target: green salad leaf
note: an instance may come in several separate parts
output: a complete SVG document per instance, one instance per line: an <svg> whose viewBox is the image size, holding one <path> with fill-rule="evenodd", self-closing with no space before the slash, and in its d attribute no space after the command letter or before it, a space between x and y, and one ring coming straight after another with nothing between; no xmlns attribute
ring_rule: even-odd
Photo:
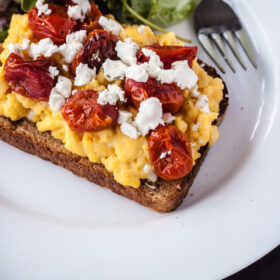
<svg viewBox="0 0 280 280"><path fill-rule="evenodd" d="M103 2L107 2L108 8L112 10L117 9L123 7L123 16L131 20L135 19L135 16L131 14L131 12L127 8L128 5L136 13L155 24L164 27L170 26L175 24L189 17L193 11L198 1L199 0L101 0L97 1L98 3Z"/></svg>
<svg viewBox="0 0 280 280"><path fill-rule="evenodd" d="M121 10L121 14L124 19L136 22L141 22L148 25L154 29L163 33L167 32L163 27L171 26L187 18L192 12L195 7L198 0L95 0L94 2L99 5L101 9L105 7L115 14L116 10ZM26 12L30 10L35 4L37 0L21 0L21 5L22 9ZM188 43L192 42L187 39L177 36L178 39Z"/></svg>
<svg viewBox="0 0 280 280"><path fill-rule="evenodd" d="M173 25L185 19L190 16L190 15L193 11L196 5L197 1L198 0L153 0L149 11L148 18L150 21L163 27L167 27L168 26Z"/></svg>
<svg viewBox="0 0 280 280"><path fill-rule="evenodd" d="M193 11L195 7L198 0L97 0L95 1L100 7L104 7L104 4L107 3L107 7L114 13L112 14L117 14L116 10L121 8L122 12L121 15L123 19L132 21L137 22L141 22L147 25L160 32L165 33L167 32L163 27L171 26L187 18ZM192 42L190 40L183 38L179 36L175 36L180 40L188 43Z"/></svg>
<svg viewBox="0 0 280 280"><path fill-rule="evenodd" d="M33 8L37 1L38 0L22 0L21 3L21 7L23 11L27 12L31 9Z"/></svg>

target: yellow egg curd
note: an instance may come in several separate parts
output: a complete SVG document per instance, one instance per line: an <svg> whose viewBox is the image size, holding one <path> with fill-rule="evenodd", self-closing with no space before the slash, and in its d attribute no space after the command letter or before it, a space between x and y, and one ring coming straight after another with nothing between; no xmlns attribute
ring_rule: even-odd
<svg viewBox="0 0 280 280"><path fill-rule="evenodd" d="M62 141L66 149L83 157L87 157L92 163L102 163L108 171L112 172L116 181L123 185L139 188L141 179L147 179L148 174L143 171L145 165L150 163L147 140L147 137L140 137L133 139L121 133L119 126L97 132L83 132L78 133L71 130L62 115L61 110L57 111L52 111L47 102L39 101L25 97L11 90L4 76L3 66L7 58L9 51L7 45L10 43L21 45L24 39L28 39L33 42L37 42L30 29L27 15L13 15L9 30L9 34L3 45L3 50L0 56L2 64L0 71L0 115L4 116L14 121L24 118L27 118L35 123L39 131L43 132L50 131L53 137ZM187 135L192 147L193 157L194 161L200 157L199 149L206 144L212 145L217 139L219 135L217 126L212 124L219 114L219 105L223 97L223 82L218 78L213 78L207 74L195 59L193 62L193 69L198 77L198 91L208 97L210 113L203 113L195 106L196 100L188 90L184 90L185 101L180 111L176 116L175 125ZM131 38L142 47L146 45L158 44L161 45L183 45L182 42L178 41L172 32L165 34L154 34L152 30L147 26L139 33L137 25L130 25L126 24L120 34L120 40ZM100 70L95 80L82 87L76 89L93 89L99 91L104 90L109 83L105 78L102 70ZM59 68L65 76L69 75L62 70L62 58L55 54L52 58L57 64ZM122 86L122 81L115 81L116 84Z"/></svg>

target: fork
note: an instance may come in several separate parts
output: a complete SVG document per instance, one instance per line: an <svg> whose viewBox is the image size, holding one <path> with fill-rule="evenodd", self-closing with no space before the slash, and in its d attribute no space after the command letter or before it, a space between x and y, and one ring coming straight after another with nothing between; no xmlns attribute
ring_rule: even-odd
<svg viewBox="0 0 280 280"><path fill-rule="evenodd" d="M229 46L234 55L244 70L248 70L240 54L237 43L239 42L247 56L255 68L257 68L256 61L251 50L248 36L243 28L239 19L230 6L222 0L202 0L198 5L194 13L194 25L198 40L206 52L221 71L224 74L225 70L217 56L212 43L214 43L224 59L234 73L236 72L233 64L225 48L225 42Z"/></svg>

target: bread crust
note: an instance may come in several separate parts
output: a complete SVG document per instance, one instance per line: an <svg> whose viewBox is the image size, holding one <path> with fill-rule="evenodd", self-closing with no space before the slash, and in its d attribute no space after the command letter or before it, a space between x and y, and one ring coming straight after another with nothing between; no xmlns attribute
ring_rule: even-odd
<svg viewBox="0 0 280 280"><path fill-rule="evenodd" d="M105 169L101 164L92 163L86 158L81 157L65 149L62 142L53 138L49 132L39 132L36 127L35 124L25 119L15 122L13 122L4 117L0 116L0 139L28 153L33 154L41 158L63 167L75 174L99 185L107 188L114 192L137 202L142 205L146 206L159 212L169 212L175 209L180 205L187 194L205 158L208 151L208 144L200 149L201 156L196 162L195 166L188 175L181 179L173 181L166 181L160 178L156 184L151 185L146 180L142 180L140 188L136 189L132 187L124 186L115 181L112 174ZM220 112L215 124L219 125L223 119L228 105L228 93L226 85L224 83L223 98L220 104ZM204 64L204 68L211 77L220 77L214 68ZM203 62L199 61L200 65Z"/></svg>

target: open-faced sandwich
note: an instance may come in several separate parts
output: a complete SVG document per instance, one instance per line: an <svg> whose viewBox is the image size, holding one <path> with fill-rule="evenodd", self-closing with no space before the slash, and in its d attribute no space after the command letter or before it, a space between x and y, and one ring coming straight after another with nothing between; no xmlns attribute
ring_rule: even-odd
<svg viewBox="0 0 280 280"><path fill-rule="evenodd" d="M213 68L206 65L196 58L197 47L184 46L182 42L177 40L174 33L154 34L148 26L123 24L118 23L111 15L103 16L95 4L86 0L69 0L61 1L57 4L38 0L34 8L24 15L13 15L8 36L4 43L0 58L2 65L0 69L0 138L22 150L62 166L76 174L137 202L161 212L167 212L176 208L184 199L205 157L209 147L216 141L219 135L217 127L223 118L228 102L226 87Z"/></svg>

